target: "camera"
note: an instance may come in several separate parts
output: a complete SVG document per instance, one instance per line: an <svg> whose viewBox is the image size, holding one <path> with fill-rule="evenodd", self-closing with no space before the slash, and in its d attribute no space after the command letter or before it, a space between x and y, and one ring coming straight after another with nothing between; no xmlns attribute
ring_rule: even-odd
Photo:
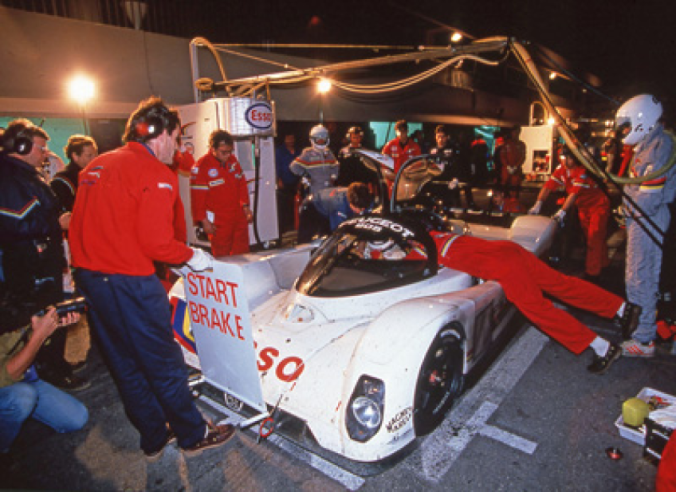
<svg viewBox="0 0 676 492"><path fill-rule="evenodd" d="M64 317L69 313L73 312L82 313L86 310L86 302L84 297L79 297L73 299L62 302L55 305L56 311L59 318ZM35 314L42 317L47 311L47 308L46 308Z"/></svg>

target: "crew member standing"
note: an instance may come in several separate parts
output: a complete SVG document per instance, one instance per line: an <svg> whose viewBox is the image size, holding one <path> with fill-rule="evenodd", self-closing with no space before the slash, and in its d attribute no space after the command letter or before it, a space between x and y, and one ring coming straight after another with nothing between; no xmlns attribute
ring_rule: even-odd
<svg viewBox="0 0 676 492"><path fill-rule="evenodd" d="M95 140L88 136L78 135L74 135L69 138L66 146L64 152L69 160L69 164L61 171L56 174L50 183L52 189L59 199L63 211L72 211L78 187L78 180L81 170L89 164L98 154L98 149Z"/></svg>
<svg viewBox="0 0 676 492"><path fill-rule="evenodd" d="M437 145L430 150L430 154L437 158L442 171L437 179L450 182L448 190L445 194L447 205L453 208L460 208L461 206L459 177L462 177L462 171L459 166L458 150L450 143L450 139L446 127L442 125L438 125L435 130L435 138Z"/></svg>
<svg viewBox="0 0 676 492"><path fill-rule="evenodd" d="M154 261L177 265L185 263L196 272L211 267L213 258L201 249L192 249L176 239L175 222L176 201L180 201L177 175L170 169L180 129L178 113L166 107L160 99L151 98L142 102L128 120L124 138L127 145L97 157L82 171L71 224L70 239L76 282L88 302L90 318L106 362L120 393L127 415L140 434L140 447L150 461L158 459L167 444L176 438L179 446L188 456L222 444L234 434L231 425L208 425L195 405L188 384L186 367L179 347L173 339L170 316L171 310L165 290L155 272Z"/></svg>
<svg viewBox="0 0 676 492"><path fill-rule="evenodd" d="M506 199L519 197L521 183L523 178L523 172L522 167L526 157L526 146L524 142L519 139L521 131L521 127L517 125L511 128L500 151L500 160L502 169L500 183L503 189L504 194Z"/></svg>
<svg viewBox="0 0 676 492"><path fill-rule="evenodd" d="M3 276L6 290L16 298L34 305L35 311L63 300L63 270L67 266L62 240L62 230L67 230L71 213L62 213L59 202L41 173L44 160L49 153L47 143L49 136L44 130L23 119L11 121L2 137L2 152L0 156L0 246ZM63 329L52 335L50 342L38 355L38 369L42 378L63 389L76 390L86 388L90 383L72 373L72 369L64 357L66 334Z"/></svg>
<svg viewBox="0 0 676 492"><path fill-rule="evenodd" d="M578 164L568 147L563 147L560 152L561 165L557 167L541 190L534 206L529 210L529 214L538 214L551 192L562 186L568 195L562 207L554 216L554 220L561 221L576 206L581 227L586 239L585 279L598 284L601 272L609 263L606 240L607 232L607 225L610 214L610 202L607 196L584 168Z"/></svg>
<svg viewBox="0 0 676 492"><path fill-rule="evenodd" d="M393 158L395 175L399 170L401 165L409 159L416 156L421 155L421 150L419 146L413 139L409 138L408 131L408 125L406 120L398 120L395 125L396 138L393 139L385 144L381 151L382 154L388 155Z"/></svg>
<svg viewBox="0 0 676 492"><path fill-rule="evenodd" d="M316 125L311 129L310 134L311 147L305 148L300 155L291 163L290 168L292 173L309 181L309 192L313 193L325 188L333 187L338 178L339 170L340 166L333 153L329 148L330 139L328 130L323 125Z"/></svg>
<svg viewBox="0 0 676 492"><path fill-rule="evenodd" d="M630 357L653 357L655 349L654 340L657 336L656 313L663 253L662 248L668 246L656 244L653 237L662 243L663 238L645 218L649 217L661 231L666 231L670 218L669 204L676 198L676 167L672 167L666 174L645 180L639 184L627 184L624 189L625 193L638 207L625 198L623 205L626 222L627 237L625 283L629 300L641 306L642 310L638 327L631 339L623 343L623 354ZM624 136L623 143L629 145L636 145L628 177L646 177L659 171L666 166L675 150L672 138L666 133L661 122L663 109L661 103L651 95L644 94L633 97L622 105L616 114L616 124ZM646 230L652 234L652 239Z"/></svg>
<svg viewBox="0 0 676 492"><path fill-rule="evenodd" d="M209 137L210 151L199 159L192 171L191 182L191 193L193 220L197 223L201 223L205 232L211 236L211 246L213 255L217 257L241 254L249 252L248 224L254 219L249 204L249 196L246 178L237 159L233 153L234 140L226 130L215 130Z"/></svg>

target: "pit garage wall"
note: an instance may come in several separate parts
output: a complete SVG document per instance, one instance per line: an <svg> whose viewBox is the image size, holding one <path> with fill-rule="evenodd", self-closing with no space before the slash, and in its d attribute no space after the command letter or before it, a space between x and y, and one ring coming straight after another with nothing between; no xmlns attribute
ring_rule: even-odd
<svg viewBox="0 0 676 492"><path fill-rule="evenodd" d="M151 95L159 95L172 105L180 105L194 102L189 54L189 40L185 39L0 7L0 65L3 69L0 79L0 116L57 117L81 118L80 108L68 98L66 83L75 74L82 71L96 80L97 96L85 109L89 118L126 118L141 100ZM347 101L334 90L324 97L324 119L336 121L395 121L403 117L413 121L476 125L487 124L494 125L525 124L528 118L528 102L430 83L424 89L401 95L395 102L382 103ZM317 122L320 103L313 84L297 89L273 89L272 96L276 104L278 120ZM276 72L279 67L249 59L229 56L223 58L228 78L233 78ZM211 55L202 48L199 52L200 76L207 76L217 81L221 78ZM275 59L295 67L307 67L318 64L316 60L256 52L257 56Z"/></svg>

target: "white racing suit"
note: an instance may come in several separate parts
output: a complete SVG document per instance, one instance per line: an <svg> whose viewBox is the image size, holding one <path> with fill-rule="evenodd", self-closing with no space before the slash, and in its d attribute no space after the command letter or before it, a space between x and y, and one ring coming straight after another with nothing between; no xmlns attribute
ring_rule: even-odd
<svg viewBox="0 0 676 492"><path fill-rule="evenodd" d="M670 218L668 204L673 201L676 195L676 165L665 174L655 179L638 184L626 185L624 190L627 195L632 198L641 210L635 210L625 197L624 202L627 233L627 243L625 281L628 301L642 306L642 312L637 330L633 333L633 338L642 343L648 343L656 338L656 308L659 295L659 284L662 261L662 249L649 236L640 225L648 228L661 243L664 238L641 216L645 213L662 231L666 231ZM630 167L630 177L641 177L655 172L667 164L674 150L672 138L664 131L662 125L658 125L635 149L635 155Z"/></svg>

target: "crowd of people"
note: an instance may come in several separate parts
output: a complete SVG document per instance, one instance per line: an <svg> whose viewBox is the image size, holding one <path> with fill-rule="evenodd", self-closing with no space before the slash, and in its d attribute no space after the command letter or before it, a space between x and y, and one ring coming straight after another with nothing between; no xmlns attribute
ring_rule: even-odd
<svg viewBox="0 0 676 492"><path fill-rule="evenodd" d="M24 119L13 120L2 133L0 160L0 296L0 453L8 453L25 420L32 417L63 433L81 429L88 420L87 408L67 392L85 388L89 383L76 374L78 364L65 359L66 328L82 321L77 313L59 315L54 307L68 297L83 295L88 305L87 320L115 382L129 420L139 432L140 447L150 461L158 458L168 444L175 441L188 456L225 443L234 435L233 426L208 423L193 402L181 353L172 337L168 299L157 272L158 263L200 271L210 268L214 259L205 249L187 246L187 227L200 226L209 237L213 256L221 257L249 252L248 228L253 219L246 179L234 152L235 139L224 129L210 134L208 152L196 161L181 143L179 114L156 97L143 101L127 121L123 147L100 155L92 137L74 134L63 150L69 162L48 181L42 166L50 156L48 132ZM610 206L605 182L589 172L565 146L555 155L558 163L528 213L541 214L551 193L562 188L567 196L553 218L560 223L573 216L578 218L586 243L584 280L557 272L514 243L482 240L435 233L440 264L501 283L506 295L534 324L577 354L590 347L595 354L589 372L603 375L620 356L653 357L655 352L658 301L664 290L663 235L671 223L670 207L676 196L673 140L664 130L661 105L653 96L641 95L626 102L617 113L617 130L606 146L609 172L627 171L631 178L644 178L623 186L623 206L627 234L626 267L627 301L596 286L608 262L606 240ZM345 219L374 210L378 175L363 166L354 151L364 148L365 131L359 126L350 127L339 150L332 151L330 131L318 124L309 131L310 146L300 151L294 133L285 133L276 154L277 187L280 233L298 230L297 242L305 242L336 229ZM409 159L427 152L441 169L439 179L447 183L446 200L450 207L478 210L471 188L493 186L493 206L503 212L524 213L520 200L526 150L518 125L504 131L493 153L484 139L464 131L453 139L449 127L439 125L429 148L420 130L409 136L409 124L403 119L394 124L396 136L379 150L392 158L394 173ZM620 346L600 337L569 314L554 308L543 292L607 318L617 317L626 339ZM189 172L193 224L186 224L175 170ZM633 160L622 163L623 146L631 146Z"/></svg>

